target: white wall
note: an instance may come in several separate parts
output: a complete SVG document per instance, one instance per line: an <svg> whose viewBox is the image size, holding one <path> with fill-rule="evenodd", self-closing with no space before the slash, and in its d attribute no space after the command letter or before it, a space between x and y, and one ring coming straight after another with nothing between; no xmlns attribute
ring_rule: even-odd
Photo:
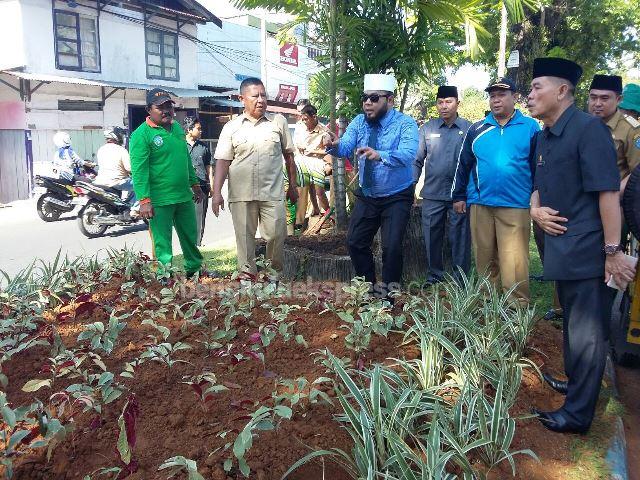
<svg viewBox="0 0 640 480"><path fill-rule="evenodd" d="M216 86L237 89L241 82L235 78L235 74L261 77L261 46L260 42L261 32L259 28L239 23L247 21L246 16L229 21L223 21L223 29L211 24L198 26L198 39L214 44L217 52L202 46L198 46L198 69L200 85ZM266 81L269 98L273 99L277 96L280 84L298 85L298 94L296 99L308 97L308 81L310 76L319 69L315 61L308 58L306 45L299 44L298 67L280 64L280 46L275 37L267 35L267 76Z"/></svg>
<svg viewBox="0 0 640 480"><path fill-rule="evenodd" d="M302 45L298 45L298 66L286 65L280 63L280 46L275 37L268 36L267 41L267 92L270 98L275 98L278 93L280 84L293 85L298 85L298 92L296 101L302 98L308 98L309 93L308 88L309 84L309 80L313 73L319 70L318 65L314 60L308 58L307 51L307 47Z"/></svg>
<svg viewBox="0 0 640 480"><path fill-rule="evenodd" d="M198 39L216 45L218 53L209 48L202 46L198 46L197 60L198 64L198 77L200 85L227 87L236 90L241 82L235 78L235 74L260 77L260 30L252 27L223 21L222 30L214 24L198 25Z"/></svg>
<svg viewBox="0 0 640 480"><path fill-rule="evenodd" d="M21 0L23 15L23 31L29 33L26 37L26 63L28 72L101 80L143 84L162 85L180 88L197 88L196 47L192 41L182 37L178 37L179 55L179 81L148 79L146 75L145 39L143 25L113 15L108 12L122 14L142 20L142 14L126 9L110 6L100 13L99 26L101 69L100 73L59 70L55 69L55 55L53 21L51 3L43 0ZM97 17L97 9L78 6L71 9L66 2L56 0L56 8L89 16ZM175 28L176 22L154 17L149 21ZM181 30L192 36L196 36L196 27L192 25L184 25Z"/></svg>
<svg viewBox="0 0 640 480"><path fill-rule="evenodd" d="M24 65L26 60L24 50L24 37L22 27L22 11L19 0L0 0L0 19L2 19L2 28L0 28L0 69L5 69L19 67Z"/></svg>

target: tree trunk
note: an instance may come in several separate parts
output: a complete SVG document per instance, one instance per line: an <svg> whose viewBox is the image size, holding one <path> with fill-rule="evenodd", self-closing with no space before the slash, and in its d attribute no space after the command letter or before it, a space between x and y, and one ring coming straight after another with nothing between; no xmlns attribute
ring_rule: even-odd
<svg viewBox="0 0 640 480"><path fill-rule="evenodd" d="M507 11L505 3L505 0L500 1L501 11L500 38L499 42L498 63L497 74L499 79L505 76L506 61L506 48L507 26Z"/></svg>
<svg viewBox="0 0 640 480"><path fill-rule="evenodd" d="M338 33L337 10L337 0L330 0L330 28L332 31L330 35L330 132L336 132L336 109L337 77L337 39ZM336 216L336 226L337 230L342 231L346 230L348 223L346 209L345 167L344 160L333 156L333 172L334 200Z"/></svg>
<svg viewBox="0 0 640 480"><path fill-rule="evenodd" d="M408 91L410 83L408 79L407 79L404 84L402 96L399 111L402 112L404 111L406 101L408 93Z"/></svg>

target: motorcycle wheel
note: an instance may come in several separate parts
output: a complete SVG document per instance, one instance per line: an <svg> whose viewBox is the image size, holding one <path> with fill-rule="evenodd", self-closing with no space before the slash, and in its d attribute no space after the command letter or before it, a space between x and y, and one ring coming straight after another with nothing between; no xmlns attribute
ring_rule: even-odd
<svg viewBox="0 0 640 480"><path fill-rule="evenodd" d="M79 229L87 238L96 238L102 236L106 231L109 225L101 225L93 223L93 217L99 213L98 202L90 201L80 212L77 219Z"/></svg>
<svg viewBox="0 0 640 480"><path fill-rule="evenodd" d="M49 193L44 193L46 194L41 195L37 201L37 211L39 218L46 222L50 222L57 221L60 217L63 212L60 210L56 209L52 203L46 202L46 199L50 197L58 199L53 195Z"/></svg>

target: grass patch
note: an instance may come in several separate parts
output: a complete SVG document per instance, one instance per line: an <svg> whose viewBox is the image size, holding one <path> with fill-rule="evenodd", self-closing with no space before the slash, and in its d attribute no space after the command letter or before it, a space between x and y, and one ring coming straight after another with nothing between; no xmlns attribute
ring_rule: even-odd
<svg viewBox="0 0 640 480"><path fill-rule="evenodd" d="M588 435L575 437L570 447L572 459L577 465L568 472L567 480L607 480L611 478L611 471L606 459L607 453L615 427L614 419L624 413L624 406L614 397L610 388L602 388L595 417Z"/></svg>
<svg viewBox="0 0 640 480"><path fill-rule="evenodd" d="M530 287L531 303L536 306L536 311L539 315L543 315L553 306L554 286L554 282L550 281L542 281L531 279L529 283ZM540 276L543 272L543 268L534 239L532 231L529 245L530 271L530 276Z"/></svg>
<svg viewBox="0 0 640 480"><path fill-rule="evenodd" d="M236 268L237 257L235 248L200 248L204 261L203 266L208 270L217 272L221 275L227 275L233 273ZM173 264L178 268L183 269L184 262L183 255L182 254L174 256Z"/></svg>

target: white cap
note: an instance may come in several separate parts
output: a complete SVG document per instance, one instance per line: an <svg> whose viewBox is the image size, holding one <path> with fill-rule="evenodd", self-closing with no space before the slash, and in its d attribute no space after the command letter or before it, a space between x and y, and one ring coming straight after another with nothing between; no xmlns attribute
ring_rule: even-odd
<svg viewBox="0 0 640 480"><path fill-rule="evenodd" d="M397 85L396 79L393 75L381 74L365 74L364 81L364 91L384 91L395 92Z"/></svg>

